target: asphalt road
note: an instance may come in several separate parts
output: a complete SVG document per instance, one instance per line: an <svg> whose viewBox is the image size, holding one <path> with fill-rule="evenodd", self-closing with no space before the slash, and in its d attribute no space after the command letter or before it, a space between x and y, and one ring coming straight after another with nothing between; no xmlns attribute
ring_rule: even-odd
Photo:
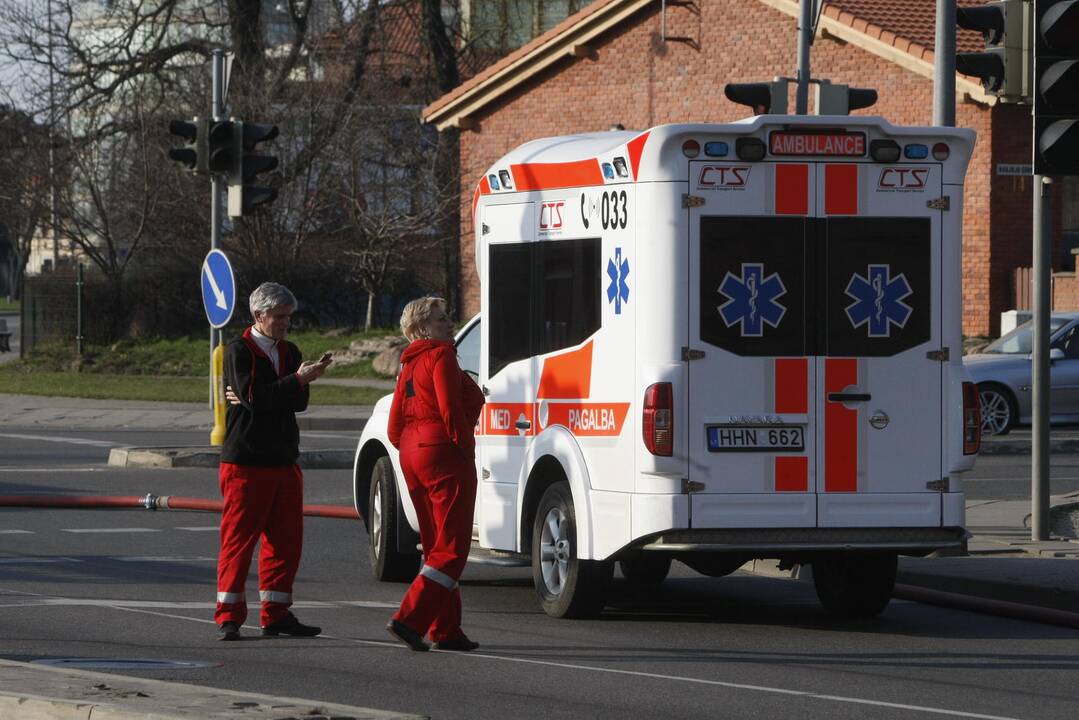
<svg viewBox="0 0 1079 720"><path fill-rule="evenodd" d="M21 661L92 657L187 661L181 668L106 670L125 674L452 718L895 718L940 717L1073 718L1079 715L1079 632L895 600L875 621L837 622L823 614L808 584L741 574L709 580L680 567L659 590L641 597L617 581L612 606L597 620L558 622L538 609L528 570L469 565L462 582L466 631L484 646L474 654L411 653L391 642L382 628L403 593L404 587L371 580L361 522L307 518L304 559L296 587L298 617L323 626L326 635L314 639L260 638L250 618L243 643L217 643L212 621L217 515L183 512L0 509L0 656ZM128 470L103 466L109 443L166 444L154 433L0 432L0 494L40 492L217 496L214 470ZM350 503L348 471L306 472L307 503ZM967 488L1010 489L1007 458L983 461ZM306 434L304 444L338 448L343 439ZM182 444L173 432L167 444Z"/></svg>

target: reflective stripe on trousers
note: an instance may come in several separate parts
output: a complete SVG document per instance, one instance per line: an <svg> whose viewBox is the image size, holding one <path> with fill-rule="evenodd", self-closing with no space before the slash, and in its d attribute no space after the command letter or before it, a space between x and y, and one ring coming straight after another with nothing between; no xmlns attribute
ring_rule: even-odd
<svg viewBox="0 0 1079 720"><path fill-rule="evenodd" d="M269 590L260 590L260 600L263 602L267 602L288 604L292 604L292 593Z"/></svg>
<svg viewBox="0 0 1079 720"><path fill-rule="evenodd" d="M444 572L426 564L420 569L420 574L436 582L451 591L458 587L458 582Z"/></svg>

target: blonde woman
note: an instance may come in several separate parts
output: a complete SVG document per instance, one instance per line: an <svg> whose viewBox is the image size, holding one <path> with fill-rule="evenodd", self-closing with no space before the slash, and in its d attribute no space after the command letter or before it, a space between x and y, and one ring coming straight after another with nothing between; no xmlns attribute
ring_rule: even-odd
<svg viewBox="0 0 1079 720"><path fill-rule="evenodd" d="M416 652L430 649L423 637L428 636L436 649L470 651L479 647L461 631L461 603L458 581L469 555L477 486L474 429L484 402L483 393L458 365L453 339L453 326L441 297L424 297L408 303L402 315L401 329L410 343L403 353L388 424L389 440L399 449L401 466L418 519L424 564L387 627L388 632Z"/></svg>

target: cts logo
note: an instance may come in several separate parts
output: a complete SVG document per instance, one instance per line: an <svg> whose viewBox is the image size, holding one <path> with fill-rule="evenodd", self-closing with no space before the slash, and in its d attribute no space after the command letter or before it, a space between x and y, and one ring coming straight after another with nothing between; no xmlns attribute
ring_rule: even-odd
<svg viewBox="0 0 1079 720"><path fill-rule="evenodd" d="M748 182L751 168L747 166L715 165L705 165L701 170L698 181L698 187L706 189L744 189Z"/></svg>
<svg viewBox="0 0 1079 720"><path fill-rule="evenodd" d="M563 228L563 216L565 201L542 202L539 223L539 227L540 231L544 231L557 230Z"/></svg>
<svg viewBox="0 0 1079 720"><path fill-rule="evenodd" d="M878 184L878 190L889 191L916 191L925 189L929 172L929 168L909 167L888 167L882 169Z"/></svg>

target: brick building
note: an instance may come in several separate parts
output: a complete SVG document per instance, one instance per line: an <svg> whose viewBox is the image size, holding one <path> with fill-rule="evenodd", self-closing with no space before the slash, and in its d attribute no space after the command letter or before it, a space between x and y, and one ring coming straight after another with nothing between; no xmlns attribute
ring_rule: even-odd
<svg viewBox="0 0 1079 720"><path fill-rule="evenodd" d="M462 216L461 271L465 316L479 309L478 279L475 272L470 201L480 176L503 154L524 142L541 137L610 129L614 125L640 129L673 122L727 122L744 117L747 111L724 98L723 87L728 82L766 81L777 75L793 75L797 54L798 0L699 0L687 3L663 3L658 0L598 0L426 107L422 116L440 128L461 128ZM1002 174L1004 165L1031 163L1030 108L998 103L970 78L956 76L956 125L977 131L978 144L970 166L965 193L963 255L964 334L996 334L1001 310L1024 306L1028 298L1016 295L1016 269L1031 266L1031 176ZM863 111L903 125L931 125L935 0L825 0L811 57L812 76L879 91L877 105ZM1079 302L1071 245L1079 243L1079 182L1054 183L1054 293L1058 309ZM978 50L983 46L980 35L959 30L958 50Z"/></svg>

